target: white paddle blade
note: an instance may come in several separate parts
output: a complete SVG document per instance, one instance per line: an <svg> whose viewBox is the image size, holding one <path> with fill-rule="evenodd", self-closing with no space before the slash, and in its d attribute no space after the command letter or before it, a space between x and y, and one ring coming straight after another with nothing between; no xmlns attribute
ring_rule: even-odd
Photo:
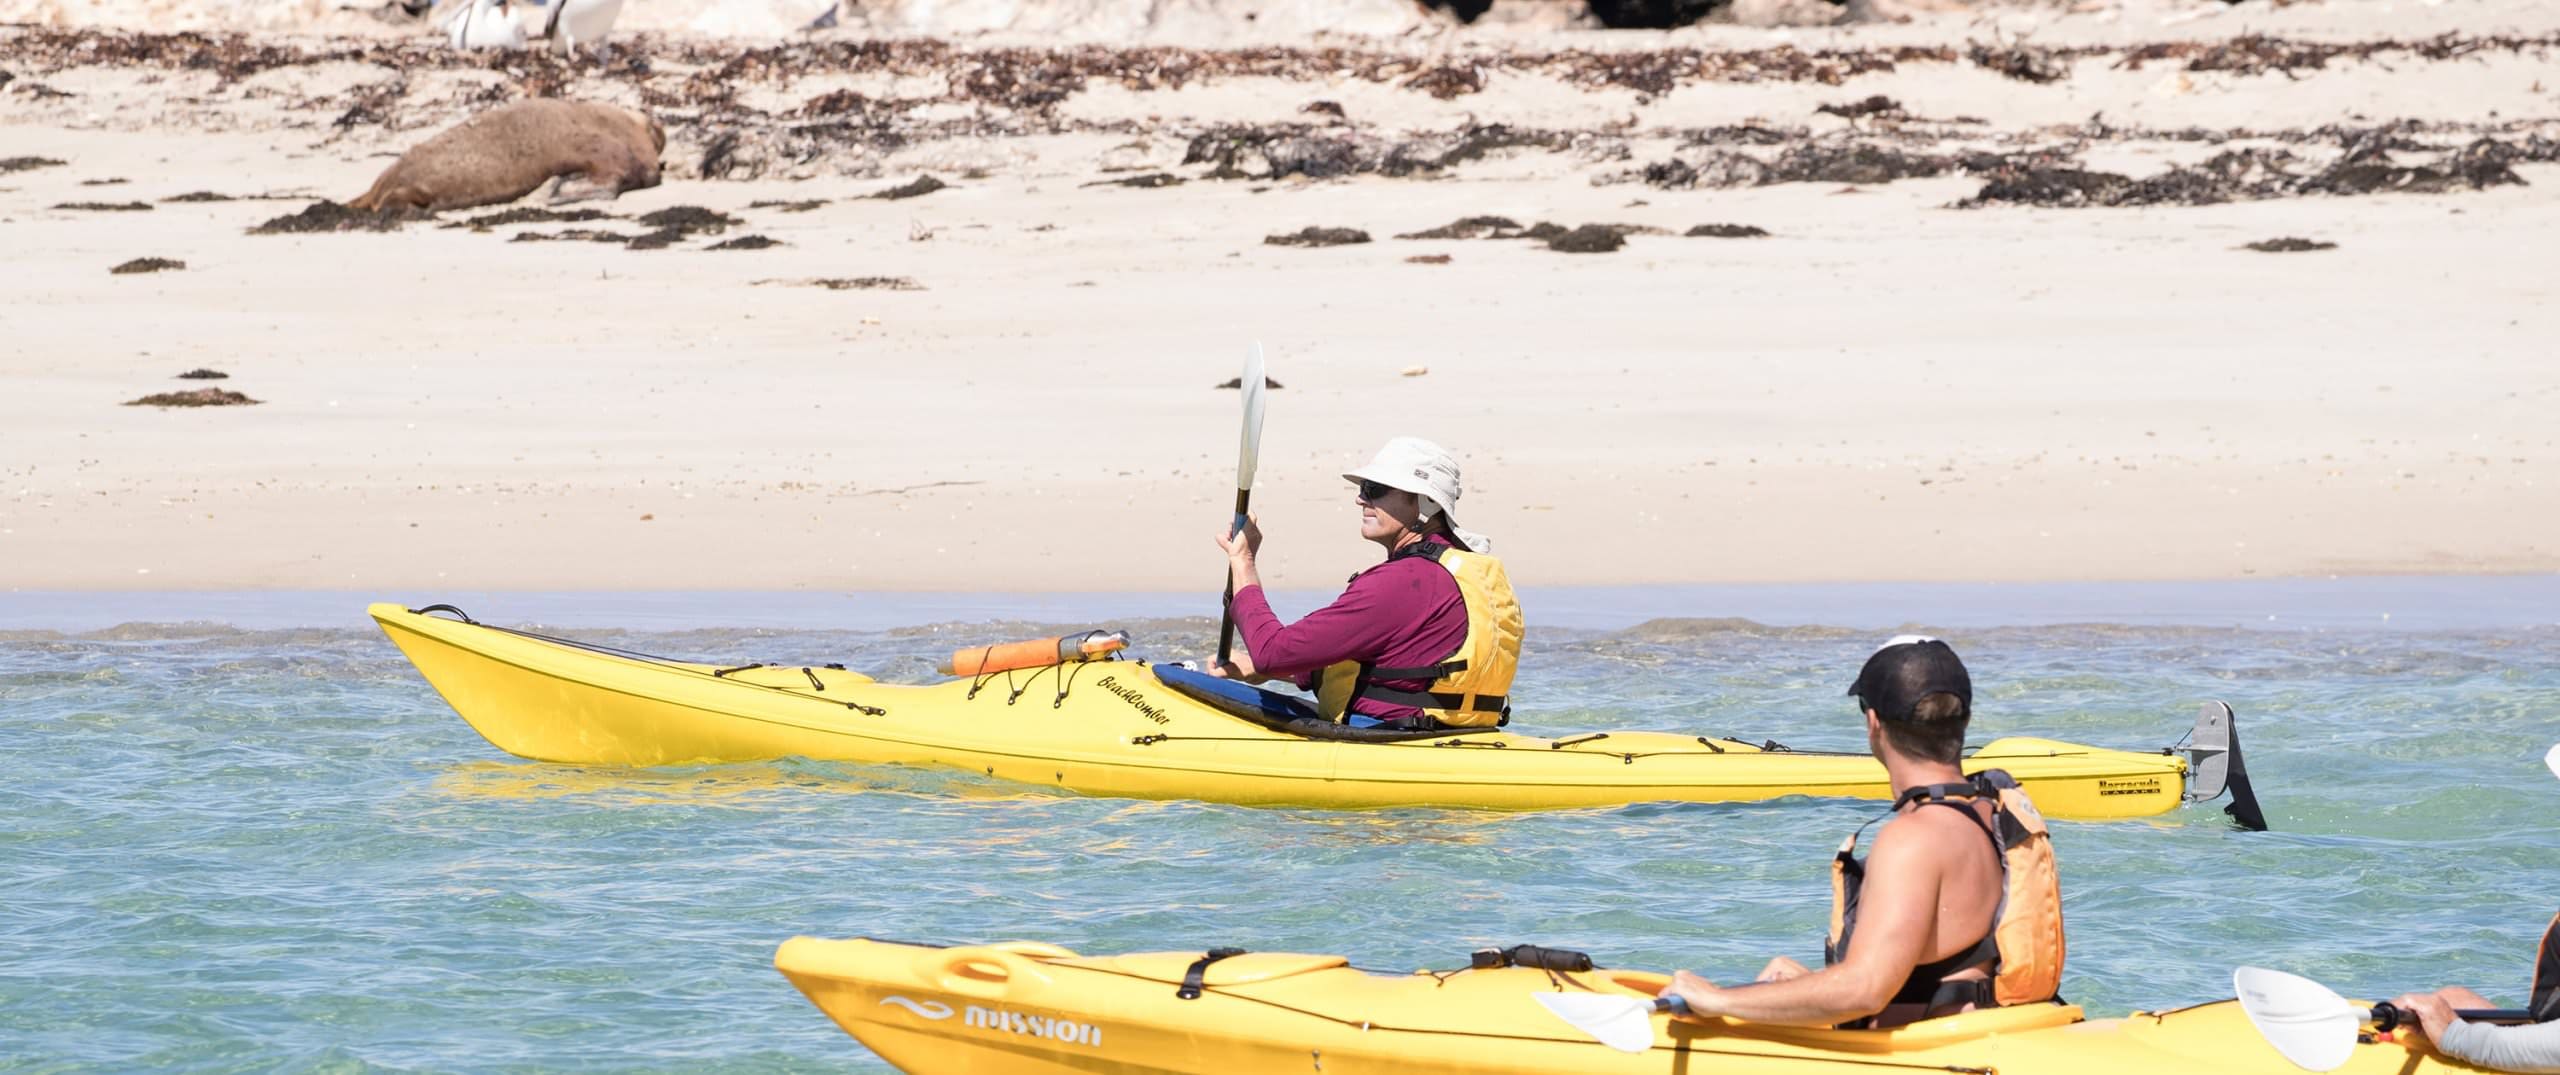
<svg viewBox="0 0 2560 1075"><path fill-rule="evenodd" d="M1655 1039L1651 1016L1654 1008L1650 1002L1637 998L1604 994L1548 992L1532 994L1538 1002L1563 1021L1611 1048L1625 1053L1641 1053L1651 1048Z"/></svg>
<svg viewBox="0 0 2560 1075"><path fill-rule="evenodd" d="M2555 744L2544 758L2546 766L2551 770L2555 777L2560 777L2560 744Z"/></svg>
<svg viewBox="0 0 2560 1075"><path fill-rule="evenodd" d="M1262 346L1257 342L1251 345L1241 381L1243 412L1237 484L1239 491L1252 488L1256 469L1265 406L1267 381Z"/></svg>
<svg viewBox="0 0 2560 1075"><path fill-rule="evenodd" d="M2235 994L2252 1025L2282 1057L2307 1071L2328 1072L2344 1065L2352 1056L2367 1009L2357 1008L2323 985L2297 975L2256 967L2239 967L2233 973Z"/></svg>

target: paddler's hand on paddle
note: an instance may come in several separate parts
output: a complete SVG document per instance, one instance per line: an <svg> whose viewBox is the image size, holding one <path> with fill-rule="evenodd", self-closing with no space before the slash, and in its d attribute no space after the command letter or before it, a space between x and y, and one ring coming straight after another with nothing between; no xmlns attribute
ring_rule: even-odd
<svg viewBox="0 0 2560 1075"><path fill-rule="evenodd" d="M1228 557L1232 574L1229 595L1251 586L1260 585L1256 559L1263 535L1259 529L1257 517L1247 514L1244 527L1231 535L1224 527L1215 535L1215 540Z"/></svg>
<svg viewBox="0 0 2560 1075"><path fill-rule="evenodd" d="M1240 647L1234 654L1232 660L1225 662L1209 662L1207 674L1219 678L1234 680L1251 684L1260 684L1268 681L1270 677L1258 674L1248 653Z"/></svg>
<svg viewBox="0 0 2560 1075"><path fill-rule="evenodd" d="M2438 992L2406 994L2394 999L2391 1004L2414 1017L2428 1040L2439 1041L2443 1033L2455 1019L2453 1006Z"/></svg>
<svg viewBox="0 0 2560 1075"><path fill-rule="evenodd" d="M1809 969L1788 957L1780 956L1772 959L1754 981L1761 983L1784 981L1803 976L1810 973Z"/></svg>
<svg viewBox="0 0 2560 1075"><path fill-rule="evenodd" d="M1713 983L1689 971L1682 970L1675 973L1671 983L1659 992L1657 996L1678 997L1689 1006L1686 1012L1674 1011L1671 1018L1703 1023L1707 1017L1721 1013L1720 1000L1724 991Z"/></svg>

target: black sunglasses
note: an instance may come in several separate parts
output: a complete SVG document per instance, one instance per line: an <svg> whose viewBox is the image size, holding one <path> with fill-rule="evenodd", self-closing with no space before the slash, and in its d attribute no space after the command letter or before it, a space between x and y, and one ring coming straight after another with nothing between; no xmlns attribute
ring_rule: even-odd
<svg viewBox="0 0 2560 1075"><path fill-rule="evenodd" d="M1398 490L1375 481L1363 479L1357 482L1357 494L1360 499L1373 503L1380 501L1390 493Z"/></svg>

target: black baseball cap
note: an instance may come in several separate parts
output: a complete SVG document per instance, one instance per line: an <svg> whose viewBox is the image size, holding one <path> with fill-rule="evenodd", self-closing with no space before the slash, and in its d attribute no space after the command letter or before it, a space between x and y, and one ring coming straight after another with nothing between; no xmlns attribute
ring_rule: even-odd
<svg viewBox="0 0 2560 1075"><path fill-rule="evenodd" d="M1892 639L1869 658L1847 693L1860 699L1862 708L1875 710L1881 720L1910 721L1920 699L1932 694L1950 694L1961 700L1964 718L1970 716L1971 688L1969 675L1961 660L1946 643L1926 636L1906 635Z"/></svg>

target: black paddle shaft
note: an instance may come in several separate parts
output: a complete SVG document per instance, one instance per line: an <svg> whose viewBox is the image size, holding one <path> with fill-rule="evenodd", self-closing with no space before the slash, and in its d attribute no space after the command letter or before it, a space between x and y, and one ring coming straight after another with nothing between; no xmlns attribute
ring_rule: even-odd
<svg viewBox="0 0 2560 1075"><path fill-rule="evenodd" d="M1233 607L1234 573L1231 565L1227 574L1227 580L1222 592L1222 620L1217 661L1222 665L1230 662L1233 649L1235 623ZM1251 490L1238 489L1230 538L1240 535L1246 524Z"/></svg>
<svg viewBox="0 0 2560 1075"><path fill-rule="evenodd" d="M2456 1019L2467 1022L2512 1023L2529 1023L2535 1020L2531 1011L2507 1009L2463 1009L2452 1011ZM2378 1032L2389 1032L2401 1025L2417 1023L2416 1014L2388 1002L2375 1004L2372 1010L2372 1021Z"/></svg>

